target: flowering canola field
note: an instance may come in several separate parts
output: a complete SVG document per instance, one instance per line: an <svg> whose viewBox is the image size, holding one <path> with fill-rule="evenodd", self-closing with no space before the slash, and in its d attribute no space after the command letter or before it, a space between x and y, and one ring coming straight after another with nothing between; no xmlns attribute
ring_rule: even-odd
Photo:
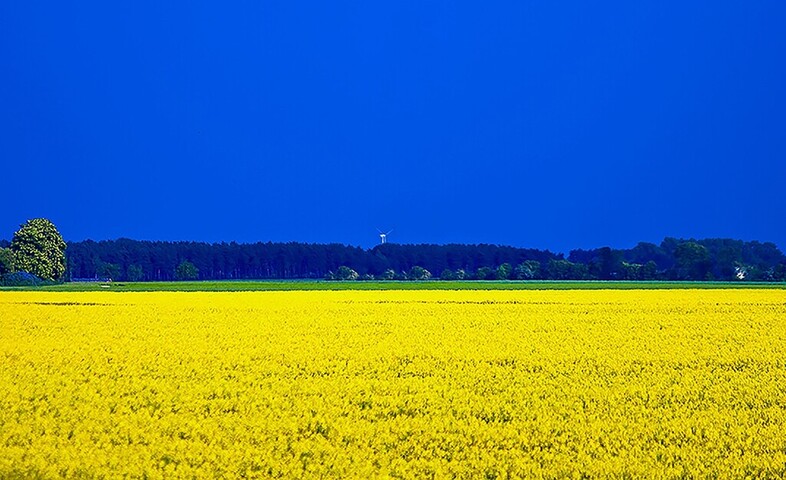
<svg viewBox="0 0 786 480"><path fill-rule="evenodd" d="M508 478L657 477L782 478L786 476L786 290L519 291L340 291L203 293L78 293L0 292L0 478L119 477L444 478Z"/></svg>

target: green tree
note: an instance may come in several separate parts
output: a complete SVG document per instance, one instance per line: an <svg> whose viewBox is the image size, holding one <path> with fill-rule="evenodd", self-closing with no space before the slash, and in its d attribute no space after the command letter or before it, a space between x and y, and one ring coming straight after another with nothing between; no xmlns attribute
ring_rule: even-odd
<svg viewBox="0 0 786 480"><path fill-rule="evenodd" d="M641 280L643 265L635 263L629 263L623 261L620 270L619 274L618 279L625 280Z"/></svg>
<svg viewBox="0 0 786 480"><path fill-rule="evenodd" d="M359 278L359 274L354 270L349 267L341 265L337 270L335 277L338 280L356 280Z"/></svg>
<svg viewBox="0 0 786 480"><path fill-rule="evenodd" d="M199 271L197 267L192 263L186 260L181 262L177 267L175 271L175 279L181 281L190 280L194 280L198 279Z"/></svg>
<svg viewBox="0 0 786 480"><path fill-rule="evenodd" d="M782 282L786 281L786 263L782 263L773 268L773 280L778 282Z"/></svg>
<svg viewBox="0 0 786 480"><path fill-rule="evenodd" d="M539 261L535 260L527 260L519 264L515 269L514 274L516 279L523 280L531 280L539 278L541 273L541 265Z"/></svg>
<svg viewBox="0 0 786 480"><path fill-rule="evenodd" d="M96 268L96 272L97 276L103 279L116 280L120 279L121 269L119 264L103 262L99 262Z"/></svg>
<svg viewBox="0 0 786 480"><path fill-rule="evenodd" d="M0 275L14 272L13 252L8 248L0 248Z"/></svg>
<svg viewBox="0 0 786 480"><path fill-rule="evenodd" d="M144 280L144 272L141 266L136 264L132 264L128 266L126 276L128 281L134 282L138 282Z"/></svg>
<svg viewBox="0 0 786 480"><path fill-rule="evenodd" d="M708 249L702 245L689 241L678 244L674 252L676 276L679 280L707 280L712 268L712 261Z"/></svg>
<svg viewBox="0 0 786 480"><path fill-rule="evenodd" d="M641 280L652 280L656 279L658 272L658 267L656 262L652 260L643 265L642 271L642 275Z"/></svg>
<svg viewBox="0 0 786 480"><path fill-rule="evenodd" d="M511 276L513 269L510 263L503 263L497 267L496 271L496 275L497 279L502 280L508 280Z"/></svg>
<svg viewBox="0 0 786 480"><path fill-rule="evenodd" d="M432 276L430 272L424 268L419 266L413 266L410 270L409 275L408 273L408 278L412 280L429 280Z"/></svg>
<svg viewBox="0 0 786 480"><path fill-rule="evenodd" d="M380 280L394 280L396 276L395 270L391 269L386 269L379 277Z"/></svg>
<svg viewBox="0 0 786 480"><path fill-rule="evenodd" d="M42 279L49 280L61 280L66 271L66 260L65 255L66 243L52 222L43 218L28 220L13 236L10 248L13 254L15 269L33 274Z"/></svg>
<svg viewBox="0 0 786 480"><path fill-rule="evenodd" d="M549 280L567 280L576 279L576 264L564 259L550 259L546 268L546 275Z"/></svg>
<svg viewBox="0 0 786 480"><path fill-rule="evenodd" d="M446 268L441 272L440 276L440 280L452 281L450 280L456 280L456 274L451 269L447 268Z"/></svg>
<svg viewBox="0 0 786 480"><path fill-rule="evenodd" d="M476 270L475 277L478 280L491 280L495 279L496 275L495 271L488 267L481 267Z"/></svg>
<svg viewBox="0 0 786 480"><path fill-rule="evenodd" d="M618 278L621 275L628 273L623 266L623 252L619 250L614 250L609 247L603 247L598 249L595 258L590 262L589 269L590 274L602 280L609 280Z"/></svg>

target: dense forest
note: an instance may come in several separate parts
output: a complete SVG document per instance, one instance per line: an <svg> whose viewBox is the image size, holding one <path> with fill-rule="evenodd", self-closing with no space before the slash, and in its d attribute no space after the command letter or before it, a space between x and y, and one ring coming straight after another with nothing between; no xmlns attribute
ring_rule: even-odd
<svg viewBox="0 0 786 480"><path fill-rule="evenodd" d="M122 281L162 281L182 279L218 280L223 279L415 279L438 278L447 279L654 280L719 280L786 281L786 258L775 244L725 239L688 239L666 238L659 244L641 243L630 249L612 249L607 247L588 250L573 250L567 255L540 250L491 245L405 245L389 243L366 249L338 244L273 243L214 243L119 240L69 242L66 249L67 261L66 279L110 279ZM0 246L7 246L9 242L0 242Z"/></svg>

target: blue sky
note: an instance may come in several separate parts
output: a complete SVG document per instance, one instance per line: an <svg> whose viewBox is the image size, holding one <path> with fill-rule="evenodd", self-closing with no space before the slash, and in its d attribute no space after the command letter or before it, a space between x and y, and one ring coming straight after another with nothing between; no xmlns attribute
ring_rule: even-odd
<svg viewBox="0 0 786 480"><path fill-rule="evenodd" d="M782 2L681 1L595 2L502 1L478 2L420 1L384 2L77 2L10 1L0 4L0 146L4 200L0 213L0 238L8 238L26 218L50 217L68 240L128 238L169 240L337 242L371 247L377 241L376 228L395 229L389 240L404 243L497 243L559 251L602 246L629 247L640 241L659 242L664 236L727 237L773 241L786 248L786 61L786 4Z"/></svg>

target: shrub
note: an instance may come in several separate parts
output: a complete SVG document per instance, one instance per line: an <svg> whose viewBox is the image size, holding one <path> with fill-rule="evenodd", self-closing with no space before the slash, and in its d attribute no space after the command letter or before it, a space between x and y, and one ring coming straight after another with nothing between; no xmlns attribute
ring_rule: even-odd
<svg viewBox="0 0 786 480"><path fill-rule="evenodd" d="M189 280L194 280L198 279L199 275L199 271L197 267L192 263L188 261L182 261L177 267L175 271L175 279L180 281Z"/></svg>
<svg viewBox="0 0 786 480"><path fill-rule="evenodd" d="M429 280L432 276L430 272L424 268L419 266L415 266L411 268L411 269L407 277L411 280Z"/></svg>
<svg viewBox="0 0 786 480"><path fill-rule="evenodd" d="M451 270L447 268L441 272L440 279L443 280L448 280L448 281L452 280L456 280L456 273Z"/></svg>
<svg viewBox="0 0 786 480"><path fill-rule="evenodd" d="M0 285L5 286L37 286L48 283L35 275L22 271L7 274L0 276Z"/></svg>
<svg viewBox="0 0 786 480"><path fill-rule="evenodd" d="M340 266L337 271L335 275L335 280L352 280L350 281L358 280L359 274L354 270L349 267L345 266Z"/></svg>
<svg viewBox="0 0 786 480"><path fill-rule="evenodd" d="M477 280L492 280L496 279L496 271L488 267L479 267L475 275Z"/></svg>
<svg viewBox="0 0 786 480"><path fill-rule="evenodd" d="M508 263L504 263L497 267L496 272L496 278L500 280L508 280L511 275L513 270L512 266Z"/></svg>
<svg viewBox="0 0 786 480"><path fill-rule="evenodd" d="M8 248L0 248L0 275L11 273L15 270L14 265L13 256L13 252Z"/></svg>
<svg viewBox="0 0 786 480"><path fill-rule="evenodd" d="M396 277L396 272L392 269L386 269L379 277L380 280L394 280Z"/></svg>

